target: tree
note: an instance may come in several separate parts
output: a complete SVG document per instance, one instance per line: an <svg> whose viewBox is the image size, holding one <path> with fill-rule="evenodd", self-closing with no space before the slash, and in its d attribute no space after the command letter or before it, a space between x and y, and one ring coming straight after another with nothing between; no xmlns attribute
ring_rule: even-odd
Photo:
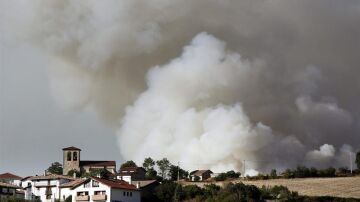
<svg viewBox="0 0 360 202"><path fill-rule="evenodd" d="M80 177L81 175L82 174L78 171L74 169L72 170L71 170L66 174L69 176L74 176L75 173L76 177Z"/></svg>
<svg viewBox="0 0 360 202"><path fill-rule="evenodd" d="M195 196L203 195L203 191L199 186L195 185L187 185L182 188L182 191L186 200L187 198L188 200L197 197Z"/></svg>
<svg viewBox="0 0 360 202"><path fill-rule="evenodd" d="M153 169L154 169L155 163L155 161L150 157L146 158L145 157L143 164L143 166L146 171Z"/></svg>
<svg viewBox="0 0 360 202"><path fill-rule="evenodd" d="M276 169L272 169L270 173L270 177L273 179L276 179L277 177L277 173Z"/></svg>
<svg viewBox="0 0 360 202"><path fill-rule="evenodd" d="M177 166L173 165L170 165L169 171L168 175L169 173L170 180L176 181L178 177L178 172L179 174L179 179L186 179L189 173L186 171Z"/></svg>
<svg viewBox="0 0 360 202"><path fill-rule="evenodd" d="M155 194L161 202L162 201L173 201L175 192L178 185L179 184L177 184L173 182L166 182L162 184L155 188ZM181 190L181 185L179 185L179 186Z"/></svg>
<svg viewBox="0 0 360 202"><path fill-rule="evenodd" d="M91 170L89 174L90 174L90 176L98 177L103 178L109 179L107 178L111 177L111 173L107 170L103 168L104 169L99 169Z"/></svg>
<svg viewBox="0 0 360 202"><path fill-rule="evenodd" d="M356 157L356 161L355 162L357 166L357 167L360 171L360 150L358 153L357 151Z"/></svg>
<svg viewBox="0 0 360 202"><path fill-rule="evenodd" d="M144 159L143 166L146 171L146 178L149 179L156 179L157 175L157 173L154 168L155 164L155 161L150 157Z"/></svg>
<svg viewBox="0 0 360 202"><path fill-rule="evenodd" d="M159 168L161 177L164 179L166 175L168 170L169 170L171 164L170 163L168 159L166 158L164 158L161 160L156 161L156 163Z"/></svg>
<svg viewBox="0 0 360 202"><path fill-rule="evenodd" d="M121 165L121 168L130 167L137 167L136 163L134 161L130 160L128 161L127 161Z"/></svg>
<svg viewBox="0 0 360 202"><path fill-rule="evenodd" d="M57 174L61 175L63 171L62 163L61 165L59 162L55 162L51 164L51 165L47 170L47 172L54 173L52 174Z"/></svg>

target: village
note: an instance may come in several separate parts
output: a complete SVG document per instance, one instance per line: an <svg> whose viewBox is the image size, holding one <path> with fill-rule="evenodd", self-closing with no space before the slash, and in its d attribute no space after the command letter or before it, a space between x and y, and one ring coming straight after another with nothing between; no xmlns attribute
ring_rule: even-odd
<svg viewBox="0 0 360 202"><path fill-rule="evenodd" d="M323 197L329 197L329 191L333 191L332 198L324 198L325 201L343 200L338 196L348 198L352 201L359 201L351 197L360 198L360 187L356 187L349 191L346 187L358 184L360 171L359 169L353 171L345 168L333 168L319 169L300 166L293 170L287 169L280 174L274 169L268 174L259 173L255 176L243 176L240 172L230 171L222 173L214 173L210 170L196 170L189 172L184 170L178 165L173 165L165 158L155 161L149 157L145 159L141 167L131 160L123 163L117 171L116 161L81 160L81 149L71 146L62 149L63 157L63 164L55 162L40 175L21 177L9 172L0 174L0 201L13 202L27 201L40 202L129 202L164 201L204 201L207 197L214 201L223 201L222 192L229 194L237 190L244 194L237 199L257 199L261 201L265 199L283 199L287 201L297 200L302 201L321 201ZM322 186L317 185L320 177L325 185L331 183L333 187L328 186L321 190ZM356 163L360 163L360 151L357 157ZM344 189L348 190L348 195L343 195ZM306 187L300 191L299 186ZM303 196L299 195L298 190Z"/></svg>
<svg viewBox="0 0 360 202"><path fill-rule="evenodd" d="M91 202L96 201L127 202L151 201L153 190L161 183L156 178L156 174L152 177L147 175L147 171L142 167L138 167L131 161L126 163L117 171L115 161L84 161L80 159L81 155L81 149L72 146L63 149L63 165L61 174L53 172L51 169L46 170L43 175L21 177L11 173L6 173L0 174L0 199L13 198L35 201L51 202L58 201L87 201ZM196 170L190 173L190 178L194 181L201 181L210 178L213 173L209 170ZM155 163L150 161L148 168L154 172L153 167Z"/></svg>

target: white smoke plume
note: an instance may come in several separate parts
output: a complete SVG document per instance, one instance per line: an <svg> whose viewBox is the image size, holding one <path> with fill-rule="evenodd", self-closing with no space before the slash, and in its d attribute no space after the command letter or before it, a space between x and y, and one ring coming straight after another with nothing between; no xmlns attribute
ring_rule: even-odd
<svg viewBox="0 0 360 202"><path fill-rule="evenodd" d="M281 169L302 164L322 167L331 166L347 166L347 153L360 149L360 107L359 103L360 83L359 76L360 28L357 23L360 18L360 1L305 1L199 0L190 1L174 0L159 0L55 1L36 0L32 1L0 0L0 29L3 40L13 35L42 49L49 58L51 88L55 99L62 106L72 109L91 109L97 112L101 118L117 131L120 152L124 159L133 159L139 162L149 156L156 158L168 157L173 163L180 161L186 169L209 168L219 171L230 169L242 170L244 159L249 172L266 171L272 168Z"/></svg>

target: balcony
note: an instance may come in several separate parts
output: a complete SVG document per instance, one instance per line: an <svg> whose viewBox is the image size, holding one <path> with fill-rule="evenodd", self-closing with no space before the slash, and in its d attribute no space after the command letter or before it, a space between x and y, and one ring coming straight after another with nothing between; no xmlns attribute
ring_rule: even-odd
<svg viewBox="0 0 360 202"><path fill-rule="evenodd" d="M75 199L77 201L89 201L89 195L84 195L86 196L76 196Z"/></svg>
<svg viewBox="0 0 360 202"><path fill-rule="evenodd" d="M40 182L35 182L34 185L36 187L40 187L53 186L57 186L57 182L55 181L47 182L49 181L38 181Z"/></svg>
<svg viewBox="0 0 360 202"><path fill-rule="evenodd" d="M93 201L103 201L107 200L107 195L93 195L92 198Z"/></svg>

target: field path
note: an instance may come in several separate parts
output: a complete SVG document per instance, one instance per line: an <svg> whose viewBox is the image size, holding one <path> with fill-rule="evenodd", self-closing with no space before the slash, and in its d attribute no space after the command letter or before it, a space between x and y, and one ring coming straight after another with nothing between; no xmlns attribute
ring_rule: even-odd
<svg viewBox="0 0 360 202"><path fill-rule="evenodd" d="M268 186L282 185L288 187L289 190L298 192L300 195L315 196L326 196L345 197L360 198L360 176L356 177L348 177L326 178L316 178L282 179L260 180L252 181L236 180L230 182L242 182L248 185L254 185L261 188L263 185ZM209 183L197 182L180 182L184 185L194 184L203 187L203 185ZM216 182L217 185L223 186L225 182Z"/></svg>

